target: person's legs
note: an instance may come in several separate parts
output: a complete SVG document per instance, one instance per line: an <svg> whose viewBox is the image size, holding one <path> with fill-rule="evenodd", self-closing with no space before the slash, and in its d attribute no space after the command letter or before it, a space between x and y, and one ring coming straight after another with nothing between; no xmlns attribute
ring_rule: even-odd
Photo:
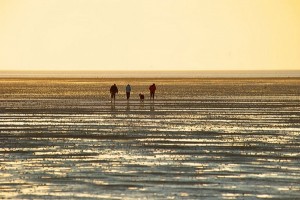
<svg viewBox="0 0 300 200"><path fill-rule="evenodd" d="M153 98L154 100L154 93L152 91L150 94L150 99L152 99Z"/></svg>
<svg viewBox="0 0 300 200"><path fill-rule="evenodd" d="M115 93L112 93L111 96L111 100L114 100L115 102Z"/></svg>
<svg viewBox="0 0 300 200"><path fill-rule="evenodd" d="M130 96L130 92L126 92L127 100L129 100Z"/></svg>

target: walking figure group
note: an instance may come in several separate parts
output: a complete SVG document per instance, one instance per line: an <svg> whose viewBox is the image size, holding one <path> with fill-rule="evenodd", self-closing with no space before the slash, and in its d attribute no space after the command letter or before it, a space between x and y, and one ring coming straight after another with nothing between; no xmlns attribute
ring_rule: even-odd
<svg viewBox="0 0 300 200"><path fill-rule="evenodd" d="M110 89L111 98L111 102L115 102L116 96L116 95L118 92L119 91L117 86L115 85L117 84L113 84ZM150 93L150 99L154 100L155 93L156 89L156 85L153 83L154 84L150 85L149 89ZM130 98L130 94L132 89L131 88L130 84L128 84L125 89L126 93L126 97L128 101ZM144 94L140 93L139 96L141 102L144 102L145 97Z"/></svg>

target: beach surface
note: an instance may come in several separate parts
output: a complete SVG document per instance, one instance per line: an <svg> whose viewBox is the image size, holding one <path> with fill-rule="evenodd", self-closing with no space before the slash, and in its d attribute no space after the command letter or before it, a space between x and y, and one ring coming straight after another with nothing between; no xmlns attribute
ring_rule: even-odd
<svg viewBox="0 0 300 200"><path fill-rule="evenodd" d="M0 78L0 85L0 198L5 199L284 199L300 199L300 78L204 78L200 79L168 78L153 79L149 78L140 79L110 78L81 79L51 78ZM110 102L109 88L115 82L120 89L115 103ZM148 88L154 82L157 86L156 101L150 101ZM125 86L130 83L132 87L131 101L125 101ZM146 98L144 103L139 102L138 93L144 93Z"/></svg>

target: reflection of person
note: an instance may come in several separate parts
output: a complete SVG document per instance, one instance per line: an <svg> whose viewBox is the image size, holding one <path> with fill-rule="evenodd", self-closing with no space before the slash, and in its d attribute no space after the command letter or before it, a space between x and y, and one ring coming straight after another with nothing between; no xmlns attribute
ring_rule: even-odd
<svg viewBox="0 0 300 200"><path fill-rule="evenodd" d="M152 97L154 101L154 98L156 87L154 83L149 87L150 93L150 99L152 99Z"/></svg>
<svg viewBox="0 0 300 200"><path fill-rule="evenodd" d="M126 95L128 101L130 97L131 87L129 84L126 86Z"/></svg>
<svg viewBox="0 0 300 200"><path fill-rule="evenodd" d="M111 97L111 103L113 99L115 102L115 97L117 92L118 94L118 89L115 83L114 85L112 85L110 89Z"/></svg>
<svg viewBox="0 0 300 200"><path fill-rule="evenodd" d="M116 111L115 104L111 104L111 109L112 113L114 111Z"/></svg>
<svg viewBox="0 0 300 200"><path fill-rule="evenodd" d="M150 105L150 111L154 112L155 110L154 106L154 102L153 101Z"/></svg>
<svg viewBox="0 0 300 200"><path fill-rule="evenodd" d="M127 102L126 111L130 111L130 105L128 101Z"/></svg>

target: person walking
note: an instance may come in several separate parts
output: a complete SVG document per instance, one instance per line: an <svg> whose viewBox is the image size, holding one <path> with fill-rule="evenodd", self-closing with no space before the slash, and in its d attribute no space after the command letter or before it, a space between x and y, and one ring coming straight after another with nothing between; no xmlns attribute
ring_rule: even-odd
<svg viewBox="0 0 300 200"><path fill-rule="evenodd" d="M130 97L131 87L129 84L126 86L126 95L128 101Z"/></svg>
<svg viewBox="0 0 300 200"><path fill-rule="evenodd" d="M111 97L111 103L113 99L115 103L115 97L117 92L118 94L118 89L115 83L114 85L112 85L110 89Z"/></svg>
<svg viewBox="0 0 300 200"><path fill-rule="evenodd" d="M150 99L153 99L154 101L155 90L156 92L156 86L154 83L149 87L150 93Z"/></svg>

